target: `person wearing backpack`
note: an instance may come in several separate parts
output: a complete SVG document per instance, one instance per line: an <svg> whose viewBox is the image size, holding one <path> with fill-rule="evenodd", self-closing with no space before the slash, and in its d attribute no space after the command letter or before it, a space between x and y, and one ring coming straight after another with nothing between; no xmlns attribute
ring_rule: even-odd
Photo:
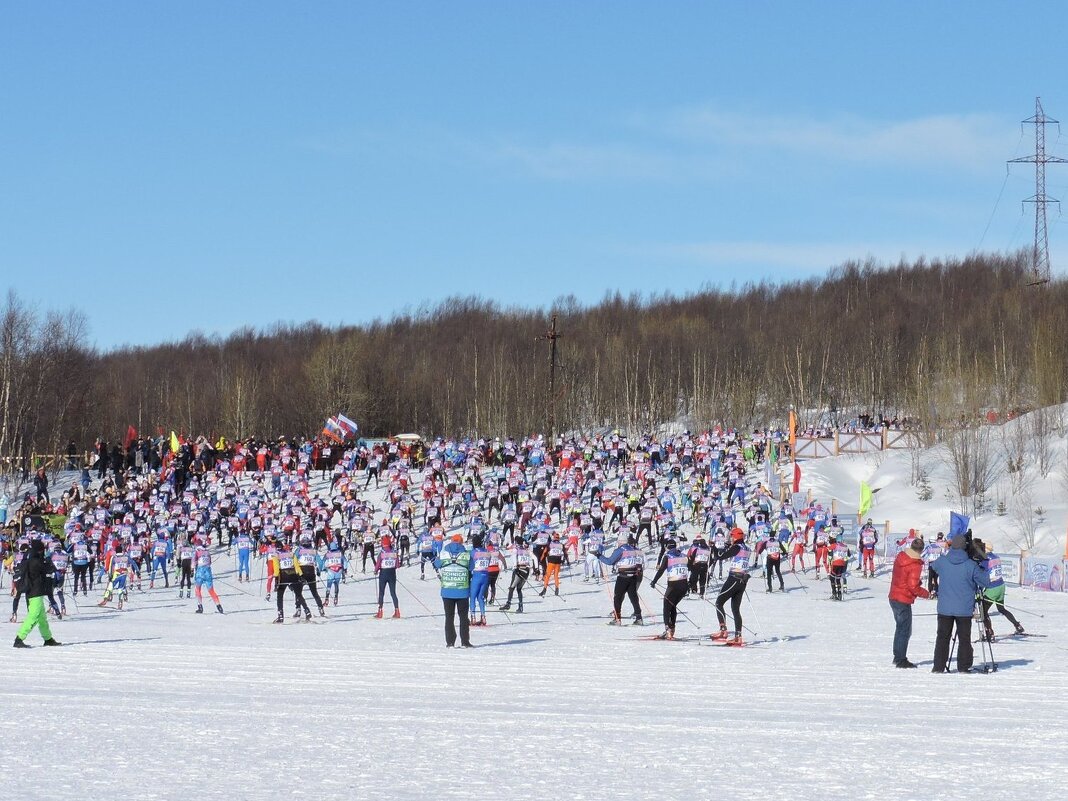
<svg viewBox="0 0 1068 801"><path fill-rule="evenodd" d="M22 589L28 600L29 611L14 640L14 648L27 648L26 638L35 627L39 627L46 646L57 646L61 644L52 637L44 604L44 598L51 590L54 567L51 561L45 558L45 547L43 541L36 539L31 542L29 556L24 560L25 564L22 579Z"/></svg>

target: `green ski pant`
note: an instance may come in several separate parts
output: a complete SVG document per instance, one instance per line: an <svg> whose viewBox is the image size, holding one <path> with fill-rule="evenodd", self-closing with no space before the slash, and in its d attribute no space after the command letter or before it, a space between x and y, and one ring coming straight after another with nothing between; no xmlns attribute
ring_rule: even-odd
<svg viewBox="0 0 1068 801"><path fill-rule="evenodd" d="M40 632L45 640L51 639L52 635L48 621L43 597L28 598L28 614L18 631L17 637L24 641L35 627L39 627Z"/></svg>

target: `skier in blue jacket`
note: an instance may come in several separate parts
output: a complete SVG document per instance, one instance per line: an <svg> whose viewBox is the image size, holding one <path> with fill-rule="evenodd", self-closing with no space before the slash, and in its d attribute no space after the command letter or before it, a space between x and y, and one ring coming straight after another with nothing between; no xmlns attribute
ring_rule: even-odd
<svg viewBox="0 0 1068 801"><path fill-rule="evenodd" d="M607 565L618 567L613 598L613 618L610 622L611 625L622 625L621 610L624 597L628 597L632 606L635 625L642 625L643 620L638 592L644 569L644 554L637 546L637 538L632 533L611 555L606 557L601 553L597 554L601 562Z"/></svg>

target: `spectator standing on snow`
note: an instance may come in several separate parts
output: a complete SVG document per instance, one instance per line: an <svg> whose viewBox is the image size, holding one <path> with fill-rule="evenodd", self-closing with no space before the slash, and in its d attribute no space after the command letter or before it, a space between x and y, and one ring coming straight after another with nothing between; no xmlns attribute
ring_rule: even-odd
<svg viewBox="0 0 1068 801"><path fill-rule="evenodd" d="M473 647L470 641L469 600L471 581L471 553L463 546L463 535L454 533L451 541L445 545L434 563L441 583L441 594L445 615L445 635L447 647L454 647L456 642L455 615L459 616L460 642L463 647Z"/></svg>
<svg viewBox="0 0 1068 801"><path fill-rule="evenodd" d="M38 502L43 501L49 504L50 500L48 490L48 479L44 467L37 469L34 479L34 485L36 493L36 499Z"/></svg>
<svg viewBox="0 0 1068 801"><path fill-rule="evenodd" d="M899 668L916 668L915 664L907 659L907 650L912 631L912 606L916 598L930 598L930 593L922 586L921 579L923 564L921 556L924 548L923 539L915 538L908 548L898 553L892 568L891 583L889 594L889 604L893 612L896 626L893 644L894 665Z"/></svg>
<svg viewBox="0 0 1068 801"><path fill-rule="evenodd" d="M957 671L963 673L969 672L973 663L973 652L971 638L972 615L978 589L992 587L988 573L969 556L968 549L971 531L964 534L957 534L952 540L950 550L931 564L930 569L938 575L938 623L932 672L943 673L947 671L951 639L955 630L957 641Z"/></svg>
<svg viewBox="0 0 1068 801"><path fill-rule="evenodd" d="M44 604L44 597L48 595L52 588L52 576L54 569L52 562L45 557L45 546L42 540L36 539L31 541L29 554L26 559L23 575L23 590L28 600L29 611L14 640L14 648L28 648L25 639L35 627L39 628L46 646L61 645L52 637Z"/></svg>

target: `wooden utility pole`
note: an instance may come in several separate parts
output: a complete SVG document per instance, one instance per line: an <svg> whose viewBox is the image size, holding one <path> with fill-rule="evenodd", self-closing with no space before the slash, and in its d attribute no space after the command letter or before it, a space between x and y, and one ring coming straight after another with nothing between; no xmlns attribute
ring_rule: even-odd
<svg viewBox="0 0 1068 801"><path fill-rule="evenodd" d="M550 361L549 384L550 405L549 410L549 439L548 446L551 451L555 442L555 406L556 402L555 377L558 334L556 328L557 317L554 313L551 317L550 327L546 334L536 337L536 340L548 340L550 344Z"/></svg>

